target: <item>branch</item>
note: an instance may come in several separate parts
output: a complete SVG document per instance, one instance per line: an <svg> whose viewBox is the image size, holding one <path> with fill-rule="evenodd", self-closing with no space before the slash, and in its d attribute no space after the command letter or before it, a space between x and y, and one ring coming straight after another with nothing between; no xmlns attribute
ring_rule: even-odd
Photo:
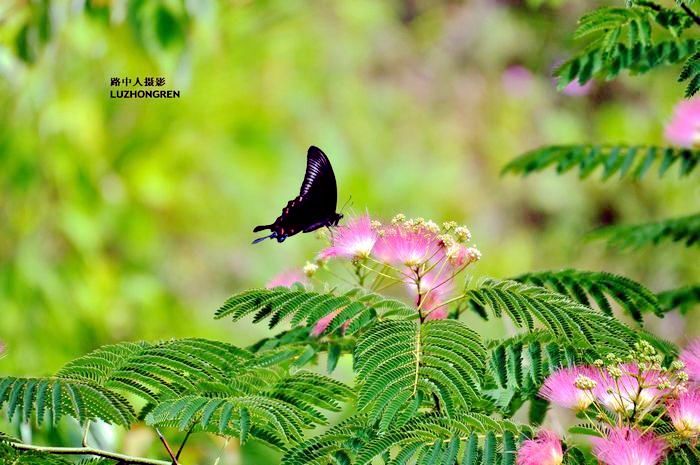
<svg viewBox="0 0 700 465"><path fill-rule="evenodd" d="M680 7L685 11L687 15L691 17L696 24L696 25L700 25L700 16L699 16L687 5L683 2L678 2L680 3Z"/></svg>
<svg viewBox="0 0 700 465"><path fill-rule="evenodd" d="M122 464L143 465L171 465L172 461L165 461L138 457L106 451L89 447L59 447L41 446L12 442L7 442L6 444L18 450L32 451L58 455L87 455L115 460Z"/></svg>
<svg viewBox="0 0 700 465"><path fill-rule="evenodd" d="M177 457L176 457L167 441L158 428L155 429L160 440L164 446L172 460L172 465L179 465L179 463ZM179 451L178 454L179 456Z"/></svg>

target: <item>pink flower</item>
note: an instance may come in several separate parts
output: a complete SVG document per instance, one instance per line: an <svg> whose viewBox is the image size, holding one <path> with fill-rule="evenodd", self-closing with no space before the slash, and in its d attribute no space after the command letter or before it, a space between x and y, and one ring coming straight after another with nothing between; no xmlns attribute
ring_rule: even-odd
<svg viewBox="0 0 700 465"><path fill-rule="evenodd" d="M598 376L599 383L596 392L598 399L609 408L617 412L632 411L636 405L637 410L649 408L664 396L669 390L657 388L659 384L663 381L661 373L656 370L642 370L635 364L628 363L620 366L622 375L616 379L608 374Z"/></svg>
<svg viewBox="0 0 700 465"><path fill-rule="evenodd" d="M593 86L593 82L589 81L582 85L578 81L574 80L565 86L561 91L564 95L575 97L579 97L587 95L591 90Z"/></svg>
<svg viewBox="0 0 700 465"><path fill-rule="evenodd" d="M369 256L374 246L378 236L376 230L372 227L370 218L367 214L351 219L346 225L338 227L334 233L333 242L331 246L320 252L319 259L326 259L334 257L357 258L365 258Z"/></svg>
<svg viewBox="0 0 700 465"><path fill-rule="evenodd" d="M690 380L697 382L700 382L700 339L696 339L689 343L682 352L679 358L685 365L685 371L688 375Z"/></svg>
<svg viewBox="0 0 700 465"><path fill-rule="evenodd" d="M665 453L666 443L652 434L642 434L638 430L627 428L609 430L607 438L593 438L594 448L593 453L603 465L657 465L662 459Z"/></svg>
<svg viewBox="0 0 700 465"><path fill-rule="evenodd" d="M544 398L557 405L567 408L577 410L581 410L585 409L594 402L595 396L592 389L580 389L577 384L583 386L582 380L588 382L593 389L597 385L598 372L595 368L587 366L572 366L574 367L561 368L550 375L545 381L539 392L540 397Z"/></svg>
<svg viewBox="0 0 700 465"><path fill-rule="evenodd" d="M444 253L442 244L435 233L423 227L407 227L403 225L394 225L383 230L375 245L373 253L382 261L387 263L403 265L413 268L433 258L440 259L440 252Z"/></svg>
<svg viewBox="0 0 700 465"><path fill-rule="evenodd" d="M502 85L507 93L513 96L522 96L527 94L532 89L533 79L532 73L526 67L519 65L514 65L507 68L503 73L501 77Z"/></svg>
<svg viewBox="0 0 700 465"><path fill-rule="evenodd" d="M694 98L694 99L683 101L676 105L673 117L670 122L666 125L665 132L665 138L670 142L681 147L692 148L700 142L700 98Z"/></svg>
<svg viewBox="0 0 700 465"><path fill-rule="evenodd" d="M447 249L446 256L450 264L456 268L460 268L480 259L480 253L475 247L467 247L461 244L454 244Z"/></svg>
<svg viewBox="0 0 700 465"><path fill-rule="evenodd" d="M560 465L563 461L563 453L561 439L553 432L545 430L541 430L535 439L530 439L523 442L517 452L516 465Z"/></svg>
<svg viewBox="0 0 700 465"><path fill-rule="evenodd" d="M277 275L265 285L267 288L282 287L291 287L293 284L298 283L305 284L307 280L303 273L297 270L288 270Z"/></svg>
<svg viewBox="0 0 700 465"><path fill-rule="evenodd" d="M700 391L696 390L691 390L680 394L678 398L672 401L668 409L668 413L676 430L686 437L694 437L700 434Z"/></svg>
<svg viewBox="0 0 700 465"><path fill-rule="evenodd" d="M317 337L321 335L325 331L336 316L340 313L342 309L338 309L329 313L325 316L318 320L315 325L311 332L311 336Z"/></svg>

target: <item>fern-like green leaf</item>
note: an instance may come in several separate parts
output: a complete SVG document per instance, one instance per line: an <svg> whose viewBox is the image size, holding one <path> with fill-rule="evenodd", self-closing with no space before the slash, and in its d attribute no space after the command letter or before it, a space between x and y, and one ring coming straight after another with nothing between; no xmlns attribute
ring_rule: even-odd
<svg viewBox="0 0 700 465"><path fill-rule="evenodd" d="M580 177L585 178L592 174L596 169L601 168L603 180L607 179L618 172L621 178L627 175L637 179L648 173L652 166L657 162L659 176L663 176L674 165L678 165L679 176L685 176L689 174L697 167L700 160L700 151L674 147L607 145L584 144L582 145L564 145L548 146L533 150L524 154L513 160L504 167L502 172L526 175L535 172L542 171L553 166L559 174L578 168Z"/></svg>
<svg viewBox="0 0 700 465"><path fill-rule="evenodd" d="M590 235L593 239L605 238L611 246L622 249L637 248L648 245L656 245L663 241L668 240L675 242L682 242L687 246L700 245L700 213L688 216L655 222L633 225L610 226L593 231Z"/></svg>
<svg viewBox="0 0 700 465"><path fill-rule="evenodd" d="M412 463L451 464L456 463L473 465L492 464L513 464L518 443L522 437L533 434L529 427L517 425L507 420L499 420L477 413L460 412L452 418L438 415L421 414L405 424L380 433L363 416L353 418L321 435L305 442L288 452L283 459L283 465L316 465L336 463L336 457L347 457L353 464L362 465L373 463L407 464Z"/></svg>
<svg viewBox="0 0 700 465"><path fill-rule="evenodd" d="M700 304L700 285L691 285L676 289L668 290L657 294L661 310L664 312L672 311L678 308L683 314Z"/></svg>
<svg viewBox="0 0 700 465"><path fill-rule="evenodd" d="M605 347L610 351L627 352L639 336L619 321L572 300L560 294L538 286L533 286L513 281L500 281L488 279L475 288L466 290L464 304L480 315L486 316L490 313L497 317L508 316L517 327L532 331L543 328L557 335L563 343L569 344L584 350L595 347Z"/></svg>
<svg viewBox="0 0 700 465"><path fill-rule="evenodd" d="M548 405L536 396L546 377L556 370L592 359L592 356L569 345L562 345L557 336L545 329L501 340L489 342L488 371L493 380L484 391L488 395L493 398L497 407L508 416L513 415L525 402L530 401L538 405L531 405L531 414L541 420L547 409Z"/></svg>
<svg viewBox="0 0 700 465"><path fill-rule="evenodd" d="M685 96L687 98L694 96L700 89L700 53L696 53L687 59L682 69L678 79L681 82L687 81Z"/></svg>
<svg viewBox="0 0 700 465"><path fill-rule="evenodd" d="M571 58L555 71L560 89L576 79L582 85L595 77L610 80L616 77L623 71L627 70L632 74L642 74L661 66L677 64L692 56L700 47L700 40L692 39L683 40L667 40L658 42L653 45L644 45L639 41L632 47L620 42L590 49Z"/></svg>
<svg viewBox="0 0 700 465"><path fill-rule="evenodd" d="M0 378L0 407L5 407L9 417L25 421L34 416L39 423L46 419L54 423L67 414L81 422L99 419L115 424L128 425L136 418L133 408L122 393L140 398L139 404L147 403L138 416L158 426L170 426L186 430L215 432L223 434L239 434L243 442L249 434L281 448L286 442L300 440L303 429L327 423L322 410L338 412L342 403L353 397L353 392L343 384L321 375L298 371L290 376L289 369L305 355L298 348L278 347L254 354L226 343L201 339L180 339L155 343L125 343L106 346L66 364L54 378L36 379Z"/></svg>
<svg viewBox="0 0 700 465"><path fill-rule="evenodd" d="M682 446L673 448L663 461L663 465L694 465L700 463L700 448L687 445L682 445Z"/></svg>
<svg viewBox="0 0 700 465"><path fill-rule="evenodd" d="M353 334L380 313L385 317L406 317L417 313L404 303L393 299L388 299L376 294L362 294L356 289L341 295L325 294L296 289L291 289L278 287L273 289L253 289L233 295L216 311L215 318L231 317L235 321L254 313L254 323L267 319L271 328L288 319L293 327L302 324L311 326L324 316L334 313L334 318L322 334L329 334L337 330L347 322L344 334Z"/></svg>
<svg viewBox="0 0 700 465"><path fill-rule="evenodd" d="M358 409L369 413L371 419L381 421L383 427L388 426L393 418L420 392L427 398L434 397L448 416L461 409L473 408L481 402L480 394L486 353L479 336L461 323L453 320L437 320L421 324L416 321L386 321L373 326L358 340L354 355L355 369L360 388L358 396Z"/></svg>
<svg viewBox="0 0 700 465"><path fill-rule="evenodd" d="M14 448L9 443L4 443L0 439L0 464L7 465L75 465L75 463L66 459L61 456L40 452L32 451L21 451Z"/></svg>
<svg viewBox="0 0 700 465"><path fill-rule="evenodd" d="M325 419L321 416L299 408L290 403L265 396L219 397L208 397L191 395L159 403L146 417L146 423L158 426L174 426L181 430L188 430L194 426L199 430L228 436L240 434L243 442L250 428L241 425L252 425L276 437L275 445L291 441L299 441L302 437L304 429L316 427L325 423Z"/></svg>
<svg viewBox="0 0 700 465"><path fill-rule="evenodd" d="M82 423L86 421L99 419L112 424L128 426L135 420L135 414L131 406L124 397L95 383L55 378L21 378L8 377L0 379L0 406L5 408L8 418L16 418L22 422L27 422L34 418L39 425L45 420L54 425L64 416L70 416Z"/></svg>
<svg viewBox="0 0 700 465"><path fill-rule="evenodd" d="M593 303L603 312L612 316L612 308L610 304L610 300L617 302L623 310L634 318L636 322L642 323L644 313L653 312L660 316L663 315L657 297L643 285L625 277L605 272L597 272L569 269L558 271L547 271L523 274L513 279L517 281L548 288L584 305L589 306Z"/></svg>

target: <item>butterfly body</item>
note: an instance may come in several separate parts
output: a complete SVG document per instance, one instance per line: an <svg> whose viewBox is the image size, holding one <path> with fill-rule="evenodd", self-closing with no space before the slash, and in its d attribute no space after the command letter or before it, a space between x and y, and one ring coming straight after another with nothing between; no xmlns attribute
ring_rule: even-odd
<svg viewBox="0 0 700 465"><path fill-rule="evenodd" d="M298 196L288 202L274 223L255 227L253 232L269 229L272 234L256 239L253 243L257 243L269 238L275 239L280 243L289 237L301 232L308 233L323 227L337 226L343 215L336 212L337 200L337 187L335 177L330 162L325 154L318 147L312 146L308 149L306 173Z"/></svg>

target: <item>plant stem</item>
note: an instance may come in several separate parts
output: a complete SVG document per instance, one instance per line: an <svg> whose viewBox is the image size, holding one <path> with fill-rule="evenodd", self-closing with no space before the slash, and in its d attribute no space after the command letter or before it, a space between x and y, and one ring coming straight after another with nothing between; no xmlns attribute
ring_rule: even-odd
<svg viewBox="0 0 700 465"><path fill-rule="evenodd" d="M169 445L167 441L158 428L155 428L155 429L160 440L161 441L172 460L172 465L179 465L178 459L177 458Z"/></svg>
<svg viewBox="0 0 700 465"><path fill-rule="evenodd" d="M87 455L111 459L123 464L140 465L171 465L171 461L165 461L132 456L102 450L88 447L59 447L41 446L12 442L5 443L18 450L41 452L49 454L60 455Z"/></svg>
<svg viewBox="0 0 700 465"><path fill-rule="evenodd" d="M175 456L176 459L179 460L181 454L194 428L193 424L187 432L186 435L177 452Z"/></svg>
<svg viewBox="0 0 700 465"><path fill-rule="evenodd" d="M696 25L700 25L700 16L699 16L687 5L683 2L682 1L678 3L680 3L680 7L684 10L687 15L692 18Z"/></svg>
<svg viewBox="0 0 700 465"><path fill-rule="evenodd" d="M89 431L90 424L90 420L87 420L85 424L83 437L82 440L82 446L84 447L88 447L88 443L87 443Z"/></svg>

